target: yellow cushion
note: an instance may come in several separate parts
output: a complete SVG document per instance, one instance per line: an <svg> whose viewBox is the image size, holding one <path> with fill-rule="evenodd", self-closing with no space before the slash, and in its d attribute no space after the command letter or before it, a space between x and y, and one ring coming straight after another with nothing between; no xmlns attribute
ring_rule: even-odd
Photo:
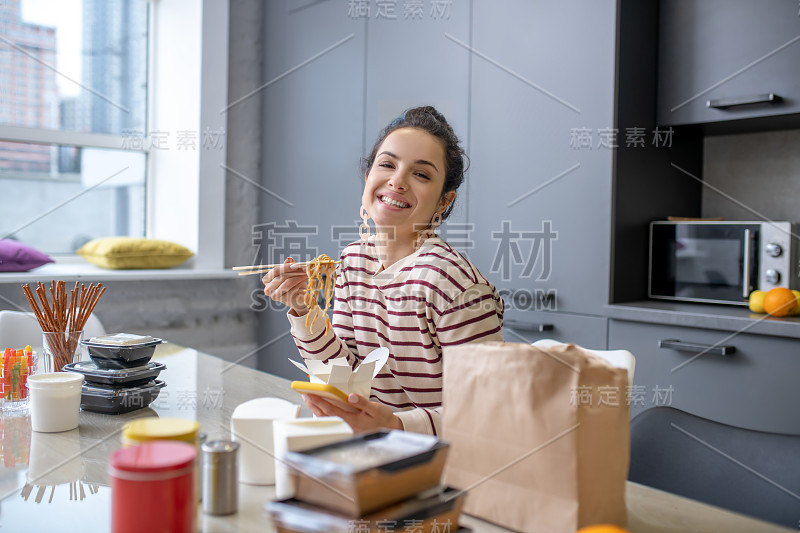
<svg viewBox="0 0 800 533"><path fill-rule="evenodd" d="M80 248L77 253L89 262L101 267L111 269L151 269L168 268L181 264L194 255L191 251L181 245L167 241L143 238L121 237L109 237L92 240Z"/></svg>

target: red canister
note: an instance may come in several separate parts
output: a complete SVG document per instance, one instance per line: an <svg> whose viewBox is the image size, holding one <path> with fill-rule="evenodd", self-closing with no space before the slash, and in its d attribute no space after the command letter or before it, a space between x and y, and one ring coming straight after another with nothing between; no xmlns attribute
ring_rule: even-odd
<svg viewBox="0 0 800 533"><path fill-rule="evenodd" d="M112 493L112 533L139 533L143 531L171 533L195 532L196 505L194 479L194 464L197 448L187 443L172 441L153 441L142 445L118 450L112 454L109 470Z"/></svg>

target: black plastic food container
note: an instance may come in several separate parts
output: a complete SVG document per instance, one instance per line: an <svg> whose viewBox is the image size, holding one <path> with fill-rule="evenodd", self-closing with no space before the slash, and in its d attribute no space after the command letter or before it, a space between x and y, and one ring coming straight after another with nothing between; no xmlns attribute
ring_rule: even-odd
<svg viewBox="0 0 800 533"><path fill-rule="evenodd" d="M120 388L91 383L86 383L82 386L80 407L84 410L108 414L123 414L149 406L158 396L161 388L167 385L161 380L153 380L137 387Z"/></svg>
<svg viewBox="0 0 800 533"><path fill-rule="evenodd" d="M135 387L150 382L158 376L160 372L166 368L166 364L155 361L151 361L140 367L127 369L102 369L92 362L88 361L83 361L75 363L71 363L64 366L63 370L83 374L87 383L104 385L118 388L123 387Z"/></svg>
<svg viewBox="0 0 800 533"><path fill-rule="evenodd" d="M81 341L82 345L88 348L89 356L100 369L114 369L138 367L147 363L153 356L156 346L164 342L162 339L126 333L115 333Z"/></svg>

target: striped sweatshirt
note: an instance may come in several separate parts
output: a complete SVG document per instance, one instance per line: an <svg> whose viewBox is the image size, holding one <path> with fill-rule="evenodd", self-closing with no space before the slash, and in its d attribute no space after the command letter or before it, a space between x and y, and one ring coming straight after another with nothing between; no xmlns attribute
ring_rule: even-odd
<svg viewBox="0 0 800 533"><path fill-rule="evenodd" d="M363 246L357 242L346 247L341 255L342 263L336 282L332 327L326 335L323 321L317 320L313 334L306 325L306 317L289 316L292 334L301 355L306 359L328 360L344 356L353 368L376 347L388 347L390 358L373 381L370 399L387 405L393 409L407 431L437 435L441 430L443 348L464 343L502 340L503 302L493 285L463 256L438 237L426 239L417 251L380 272L381 265L373 243Z"/></svg>

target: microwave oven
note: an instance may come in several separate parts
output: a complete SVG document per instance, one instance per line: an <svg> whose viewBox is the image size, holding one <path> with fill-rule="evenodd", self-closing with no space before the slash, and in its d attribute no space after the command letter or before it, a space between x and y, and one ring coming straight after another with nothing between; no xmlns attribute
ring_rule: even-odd
<svg viewBox="0 0 800 533"><path fill-rule="evenodd" d="M649 293L650 298L695 302L747 305L750 293L756 289L767 291L778 286L796 290L800 285L800 224L787 222L703 221L655 221L650 223L649 270Z"/></svg>

